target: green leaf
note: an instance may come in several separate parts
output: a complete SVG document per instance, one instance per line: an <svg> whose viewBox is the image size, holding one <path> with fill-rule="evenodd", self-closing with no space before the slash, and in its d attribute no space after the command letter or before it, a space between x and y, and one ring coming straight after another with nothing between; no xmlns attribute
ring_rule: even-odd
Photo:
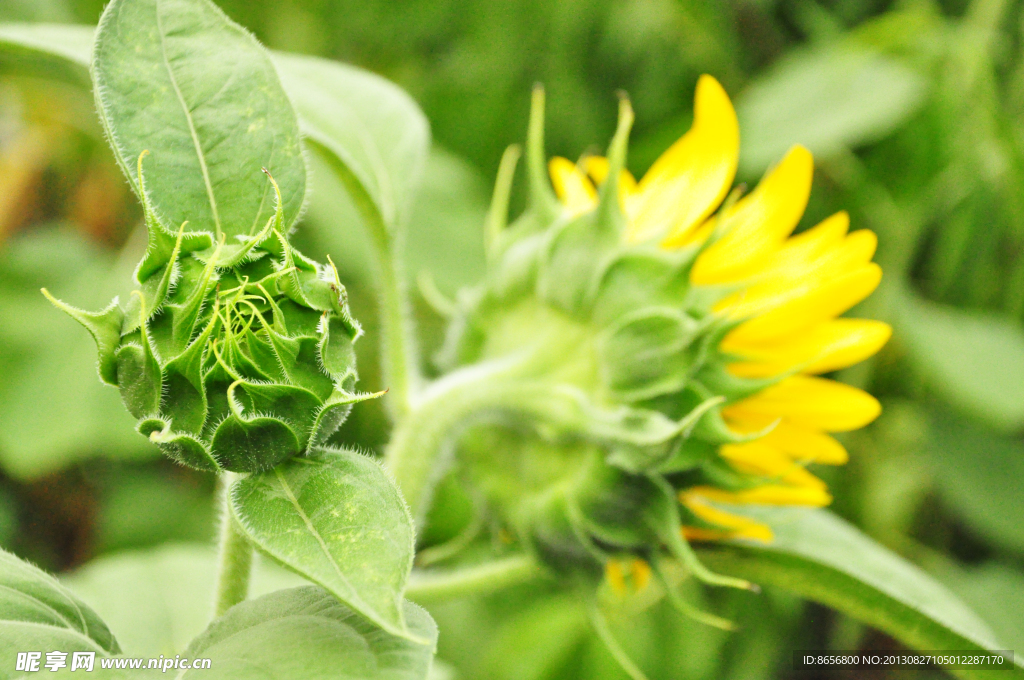
<svg viewBox="0 0 1024 680"><path fill-rule="evenodd" d="M0 24L0 72L24 75L32 75L62 80L89 87L88 67L91 60L94 29L88 26L51 24L12 24Z"/></svg>
<svg viewBox="0 0 1024 680"><path fill-rule="evenodd" d="M891 635L911 647L924 650L995 650L1001 648L986 624L972 611L945 588L921 570L868 538L852 526L824 510L747 506L739 507L729 506L727 510L769 523L776 539L770 544L737 541L731 546L707 546L700 549L699 558L713 570L746 578L754 582L784 588L806 598L834 608ZM965 678L988 678L984 671L957 669L955 673ZM1024 670L1018 667L1010 677L1024 677Z"/></svg>
<svg viewBox="0 0 1024 680"><path fill-rule="evenodd" d="M931 303L907 294L901 295L897 330L900 338L906 345L912 359L924 373L929 383L954 405L1000 429L1014 431L1024 428L1024 332L1017 321L1010 318Z"/></svg>
<svg viewBox="0 0 1024 680"><path fill-rule="evenodd" d="M0 550L0 656L4 677L15 667L16 652L33 650L92 651L102 657L121 652L118 644L106 626L96 613L73 595L52 577L10 553Z"/></svg>
<svg viewBox="0 0 1024 680"><path fill-rule="evenodd" d="M272 59L280 75L280 80L297 113L302 133L342 179L363 215L385 229L394 229L408 221L412 203L430 148L429 124L417 105L401 88L384 79L360 69L327 60L273 52ZM81 26L0 24L0 62L11 70L44 72L66 72L81 82L90 60L90 27ZM298 215L294 199L295 186L278 170L268 164L285 193L286 215L291 221ZM151 148L155 156L147 161L147 184L155 197L161 167L155 155L157 148ZM245 54L253 52L246 36L236 35L231 44L242 47ZM478 258L483 244L467 244L466 250ZM183 219L197 219L189 215L176 222L166 217L173 232ZM127 156L128 166L134 171L135 156ZM186 145L178 150L195 148L190 139L185 139ZM232 158L251 157L251 151ZM175 0L181 3L199 0ZM263 208L270 209L269 199Z"/></svg>
<svg viewBox="0 0 1024 680"><path fill-rule="evenodd" d="M1018 665L1024 662L1024 626L1024 573L1008 565L992 561L973 566L961 568L951 561L944 560L941 564L929 565L932 572L975 609L994 629L1001 643L1014 650Z"/></svg>
<svg viewBox="0 0 1024 680"><path fill-rule="evenodd" d="M98 558L62 578L62 582L74 593L95 608L116 634L125 654L155 657L161 654L172 657L180 652L208 625L214 599L214 579L210 577L217 570L217 555L211 546L199 544L164 545L152 550L123 552ZM258 560L254 569L251 587L251 597L306 584L301 578L266 560Z"/></svg>
<svg viewBox="0 0 1024 680"><path fill-rule="evenodd" d="M780 160L791 145L803 144L817 156L827 156L845 148L879 140L898 127L919 108L926 94L926 81L919 73L893 59L855 45L842 45L794 51L782 59L771 69L752 83L737 100L737 112L742 132L741 173L757 174Z"/></svg>
<svg viewBox="0 0 1024 680"><path fill-rule="evenodd" d="M368 210L381 227L392 230L404 225L428 154L430 135L427 120L409 95L387 80L359 69L323 59L276 53L274 59L281 75L281 80L299 116L303 133L316 149L327 156L333 168L342 178L365 217Z"/></svg>
<svg viewBox="0 0 1024 680"><path fill-rule="evenodd" d="M183 656L212 659L211 669L184 673L183 678L211 678L215 680L250 680L258 670L258 677L272 680L424 680L429 672L437 638L437 629L429 615L415 604L403 602L403 613L412 634L424 642L415 642L405 637L397 637L377 627L336 600L330 592L314 585L280 591L236 605L191 643Z"/></svg>
<svg viewBox="0 0 1024 680"><path fill-rule="evenodd" d="M172 233L184 222L191 221L192 228L230 235L257 233L274 213L274 191L259 169L266 167L280 184L289 225L298 218L305 195L306 170L301 148L298 122L268 54L248 32L230 20L210 0L115 0L106 7L96 34L93 75L97 106L117 158L137 193L141 190L135 162L145 149L152 153L146 164L146 192L161 222Z"/></svg>
<svg viewBox="0 0 1024 680"><path fill-rule="evenodd" d="M340 600L393 634L410 636L403 619L402 597L412 564L414 537L411 516L394 483L374 460L353 451L323 449L306 457L294 458L272 470L237 480L231 488L232 509L243 531L257 547L292 570L328 589Z"/></svg>
<svg viewBox="0 0 1024 680"><path fill-rule="evenodd" d="M950 417L935 417L931 426L926 451L935 472L934 481L945 505L952 507L968 526L987 540L1010 550L1024 552L1024 525L1019 521L1024 515L1024 497L1021 493L1021 481L1024 477L1024 444L1020 439L1003 436L971 426Z"/></svg>

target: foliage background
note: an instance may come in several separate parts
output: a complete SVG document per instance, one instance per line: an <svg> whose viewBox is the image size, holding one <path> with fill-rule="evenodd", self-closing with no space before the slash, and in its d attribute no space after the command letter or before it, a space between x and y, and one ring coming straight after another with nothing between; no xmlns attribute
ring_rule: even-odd
<svg viewBox="0 0 1024 680"><path fill-rule="evenodd" d="M447 295L483 272L482 225L490 184L503 148L524 135L530 85L539 80L548 88L548 152L572 157L607 142L615 125L615 92L628 91L638 115L628 164L638 174L690 125L693 87L700 73L713 73L735 97L743 135L740 179L751 183L794 142L806 143L817 156L815 187L803 227L845 207L856 226L877 231L884 284L856 313L890 321L896 336L877 358L840 376L877 394L886 408L874 426L846 438L852 462L829 477L839 514L940 578L984 616L1007 645L1024 651L1024 211L1024 3L1013 0L827 0L436 1L220 0L220 6L272 48L327 56L368 68L397 82L415 97L431 121L435 143L406 244L410 286L426 271ZM210 541L212 478L175 467L133 432L116 395L94 379L92 341L37 294L41 284L81 307L105 304L137 258L139 211L105 144L86 92L4 72L0 80L0 544L50 570L69 571L100 555L172 542ZM716 594L713 606L747 622L743 631L729 636L680 620L659 605L616 623L635 655L665 678L787 677L793 648L890 649L897 643L832 612L770 591L758 599ZM622 673L590 635L578 603L545 590L523 589L481 601L459 602L433 610L442 630L441 657L462 678L620 678ZM376 365L373 292L357 220L342 191L314 167L314 195L298 236L300 248L338 262L368 336L359 346L362 381L367 388L382 388ZM0 20L96 23L102 0L4 0ZM388 433L380 405L362 405L339 435L344 441L379 450ZM466 500L452 490L431 518L424 540L439 541L457 531L467 515ZM416 295L425 357L437 348L442 321Z"/></svg>

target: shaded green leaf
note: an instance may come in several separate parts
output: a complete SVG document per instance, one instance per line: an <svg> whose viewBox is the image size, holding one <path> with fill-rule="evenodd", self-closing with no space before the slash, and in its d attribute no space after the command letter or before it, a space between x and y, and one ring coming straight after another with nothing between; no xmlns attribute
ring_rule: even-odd
<svg viewBox="0 0 1024 680"><path fill-rule="evenodd" d="M891 635L912 648L930 650L995 650L1001 648L987 625L972 611L944 587L918 568L871 540L849 524L826 511L798 508L743 506L728 509L768 523L776 536L771 544L735 541L731 546L704 547L699 552L701 560L715 570L749 579L753 582L781 587L808 599L830 606ZM956 673L964 678L987 677L984 671L957 669ZM1024 677L1024 670L1018 667L1010 677Z"/></svg>
<svg viewBox="0 0 1024 680"><path fill-rule="evenodd" d="M214 581L211 577L217 570L217 555L211 546L199 544L164 545L149 551L128 551L98 558L62 578L62 582L73 592L94 607L116 634L126 654L155 657L161 654L172 657L181 652L208 624L214 600ZM266 560L258 560L254 568L251 589L251 597L305 584L301 578Z"/></svg>
<svg viewBox="0 0 1024 680"><path fill-rule="evenodd" d="M424 642L417 642L387 633L337 601L330 592L314 585L280 591L237 605L216 621L187 648L185 656L212 659L211 670L184 673L183 677L249 680L258 668L259 677L269 680L349 680L421 680L426 678L430 668L437 637L437 629L429 615L415 604L403 602L403 614L411 633Z"/></svg>
<svg viewBox="0 0 1024 680"><path fill-rule="evenodd" d="M791 145L802 144L818 156L825 156L848 147L878 140L897 128L923 104L927 86L923 76L899 62L864 48L847 45L795 51L783 58L771 69L752 83L737 100L737 113L742 131L741 170L748 174L759 173L780 160Z"/></svg>
<svg viewBox="0 0 1024 680"><path fill-rule="evenodd" d="M971 426L947 417L936 417L928 434L930 440L927 452L935 472L934 481L945 504L953 508L968 526L986 539L997 545L1024 553L1024 526L1019 519L1024 516L1024 496L1021 492L1021 482L1024 478L1024 444L1020 440L1003 436Z"/></svg>
<svg viewBox="0 0 1024 680"><path fill-rule="evenodd" d="M145 149L153 154L147 163L146 192L162 224L173 232L188 219L196 229L231 235L256 233L274 213L273 190L259 169L264 166L274 175L282 189L285 213L290 223L298 217L304 199L306 169L301 150L298 123L269 56L249 33L231 21L210 0L115 0L108 5L97 29L93 69L94 89L100 114L119 163L138 194L141 189L135 161Z"/></svg>
<svg viewBox="0 0 1024 680"><path fill-rule="evenodd" d="M390 632L400 635L415 635L407 631L402 612L402 597L413 560L413 530L411 517L395 485L374 460L353 451L320 450L307 457L294 458L272 470L237 480L231 487L231 507L243 531L257 547L292 570L329 589L337 598Z"/></svg>
<svg viewBox="0 0 1024 680"><path fill-rule="evenodd" d="M0 660L5 675L15 667L16 653L33 650L92 651L101 656L120 653L118 643L98 615L52 577L10 553L0 550Z"/></svg>
<svg viewBox="0 0 1024 680"><path fill-rule="evenodd" d="M1024 428L1024 332L1018 322L1006 317L930 303L907 294L900 297L898 328L899 337L905 342L912 359L924 373L930 384L955 406L1001 429L1014 430Z"/></svg>
<svg viewBox="0 0 1024 680"><path fill-rule="evenodd" d="M281 75L281 80L300 118L303 134L331 159L332 168L340 174L365 216L366 209L375 212L380 224L388 229L395 229L407 221L411 202L417 188L429 148L429 128L425 117L408 94L384 79L359 69L323 59L276 53L274 58Z"/></svg>

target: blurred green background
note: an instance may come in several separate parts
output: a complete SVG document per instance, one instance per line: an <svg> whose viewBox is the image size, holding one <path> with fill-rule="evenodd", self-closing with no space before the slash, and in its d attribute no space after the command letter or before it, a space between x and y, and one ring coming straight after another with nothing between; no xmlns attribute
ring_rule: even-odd
<svg viewBox="0 0 1024 680"><path fill-rule="evenodd" d="M871 428L846 436L852 462L829 476L837 512L938 577L978 611L1007 645L1024 652L1024 2L1013 0L720 0L559 1L491 0L218 0L222 8L272 48L329 56L383 74L411 92L431 121L435 144L408 235L406 260L426 361L439 344L442 323L417 292L417 276L426 271L448 296L483 272L482 224L491 182L503 148L524 136L530 86L541 81L548 90L548 152L573 157L606 143L614 129L617 91L628 92L637 114L628 165L639 174L690 125L693 88L700 73L714 74L733 96L743 126L740 180L752 183L795 142L814 151L818 173L803 228L841 208L850 211L854 227L877 231L884 284L856 313L892 322L896 335L878 357L839 376L880 396L885 412ZM134 432L115 392L95 378L94 351L86 332L44 303L39 286L79 306L97 308L119 290L143 246L137 230L140 213L103 140L89 93L72 86L17 76L4 64L0 75L0 544L54 571L71 570L100 555L172 542L202 542L212 539L211 478L171 465ZM630 651L655 678L788 678L793 648L892 649L896 642L832 612L770 591L758 599L711 592L712 606L744 622L740 633L727 634L682 620L659 604L614 623ZM458 602L433 609L442 631L440 655L456 678L514 679L626 677L592 635L577 601L542 588L526 588L479 600ZM373 288L358 222L341 188L315 167L312 199L298 236L299 248L337 261L368 336L359 344L362 384L379 390ZM2 0L0 21L96 23L102 0ZM338 440L378 451L388 431L380 404L360 405ZM425 540L442 540L465 522L465 502L451 492L433 515Z"/></svg>

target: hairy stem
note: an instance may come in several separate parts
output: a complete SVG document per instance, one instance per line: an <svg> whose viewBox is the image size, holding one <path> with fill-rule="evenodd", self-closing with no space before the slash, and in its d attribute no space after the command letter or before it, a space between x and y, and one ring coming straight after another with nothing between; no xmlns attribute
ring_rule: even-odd
<svg viewBox="0 0 1024 680"><path fill-rule="evenodd" d="M230 509L230 485L235 476L231 473L223 473L218 480L219 494L222 510L215 606L215 617L219 617L233 606L245 600L248 595L253 558L252 546L240 531Z"/></svg>
<svg viewBox="0 0 1024 680"><path fill-rule="evenodd" d="M542 569L531 555L518 555L478 565L451 570L438 570L414 571L406 592L407 597L421 604L429 604L477 594L492 592L535 579L543 574Z"/></svg>
<svg viewBox="0 0 1024 680"><path fill-rule="evenodd" d="M385 234L374 239L379 273L379 311L382 334L382 355L383 371L389 394L386 402L392 420L397 421L408 413L411 399L419 386L419 353L411 323L406 287L394 239Z"/></svg>
<svg viewBox="0 0 1024 680"><path fill-rule="evenodd" d="M475 419L489 412L529 409L530 400L520 398L525 394L532 394L533 386L518 384L509 380L523 365L524 356L472 365L449 374L431 384L412 405L412 410L397 424L385 453L385 464L395 477L417 524L421 524L429 508L434 488L445 472L447 465L443 455L465 427Z"/></svg>

